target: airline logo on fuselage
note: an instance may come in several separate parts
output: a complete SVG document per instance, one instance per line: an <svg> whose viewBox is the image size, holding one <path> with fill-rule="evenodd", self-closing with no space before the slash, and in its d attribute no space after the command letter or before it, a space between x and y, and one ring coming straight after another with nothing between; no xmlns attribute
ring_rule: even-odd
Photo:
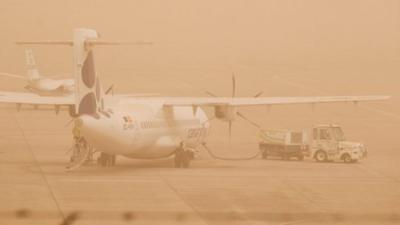
<svg viewBox="0 0 400 225"><path fill-rule="evenodd" d="M130 130L134 129L134 125L135 127L133 119L132 120L131 116L127 115L129 116L123 116L124 123L123 126L123 130Z"/></svg>

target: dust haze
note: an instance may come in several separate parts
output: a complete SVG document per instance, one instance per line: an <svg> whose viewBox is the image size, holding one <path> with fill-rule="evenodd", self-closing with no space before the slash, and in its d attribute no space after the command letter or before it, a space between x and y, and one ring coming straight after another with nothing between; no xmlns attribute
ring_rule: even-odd
<svg viewBox="0 0 400 225"><path fill-rule="evenodd" d="M310 129L317 124L339 124L344 130L347 139L365 143L368 150L368 158L356 164L330 163L319 164L308 158L303 162L289 162L278 160L227 161L215 160L203 150L188 170L173 170L170 159L149 161L122 159L120 165L113 169L91 167L72 173L66 173L63 168L68 159L65 153L72 144L71 127L66 125L70 118L65 112L57 116L51 111L22 110L17 113L14 107L1 105L0 148L0 224L58 224L78 211L82 224L116 224L128 222L142 224L283 224L335 224L394 224L400 222L400 152L398 141L400 126L400 0L361 0L339 1L318 0L248 1L185 1L181 0L161 1L86 1L2 0L0 6L0 71L15 74L25 74L24 47L15 45L14 41L51 40L71 40L73 29L81 27L96 29L104 40L155 42L153 46L103 46L95 49L97 71L105 86L114 85L115 93L159 93L164 96L206 96L205 92L210 91L219 96L231 96L231 73L236 75L237 96L250 97L262 91L264 97L293 96L391 95L390 99L382 102L351 104L302 105L244 108L242 112L264 128L279 129ZM242 120L234 121L231 143L228 136L228 125L220 121L211 121L211 132L206 141L218 155L226 157L246 157L257 153L259 138L257 129ZM41 74L73 77L72 48L60 46L32 46ZM0 91L24 91L25 81L0 76ZM206 109L207 114L212 115L212 110Z"/></svg>

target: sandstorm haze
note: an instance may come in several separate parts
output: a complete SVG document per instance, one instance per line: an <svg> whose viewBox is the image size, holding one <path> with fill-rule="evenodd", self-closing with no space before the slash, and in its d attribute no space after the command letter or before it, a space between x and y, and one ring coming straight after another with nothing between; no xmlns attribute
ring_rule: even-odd
<svg viewBox="0 0 400 225"><path fill-rule="evenodd" d="M400 192L398 187L400 177L398 135L400 126L400 0L314 0L292 1L287 0L215 1L156 0L128 1L43 1L0 0L0 71L17 74L26 74L24 47L14 45L14 41L57 40L71 40L73 29L81 27L97 29L102 40L119 41L153 41L153 46L102 46L95 49L96 66L105 88L114 85L116 93L148 92L171 96L205 96L207 90L221 96L231 96L231 74L236 73L237 96L252 96L263 90L263 97L276 96L381 95L391 95L390 101L354 104L321 104L313 108L308 105L275 106L269 111L264 107L251 107L239 110L264 128L306 130L317 124L335 123L343 127L347 140L364 142L369 152L369 158L357 164L319 164L310 159L304 162L287 162L278 160L234 162L216 161L203 151L190 169L185 171L172 170L169 161L140 162L121 159L121 166L111 171L99 170L93 167L86 171L68 174L63 171L66 160L64 152L71 144L71 128L65 125L70 119L66 113L55 116L54 112L27 110L16 113L13 107L5 107L0 117L3 121L1 134L23 135L37 159L31 159L49 181L49 190L54 191L56 208L45 191L39 193L31 205L35 206L38 198L51 202L43 208L49 212L97 209L119 198L127 201L112 203L124 210L143 207L151 212L156 207L155 224L161 220L157 212L169 212L171 203L179 210L192 213L209 224L230 224L232 218L208 222L207 214L226 209L251 218L259 212L286 213L334 213L353 216L361 215L357 224L364 224L371 215L373 225L388 221L376 219L374 213L399 215ZM239 118L233 125L232 142L228 141L227 123L212 121L211 135L207 139L210 147L220 155L234 157L248 156L258 151L258 130ZM73 77L72 48L63 46L32 46L41 74ZM24 91L25 81L0 76L0 91ZM78 178L91 180L81 185L83 191L98 187L98 192L91 192L84 197L92 197L93 202L87 203L73 191ZM14 182L20 171L16 169L1 175ZM100 180L115 179L118 189L106 182L92 183L93 177ZM154 202L153 192L157 192L165 202ZM17 209L21 202L10 200L12 206ZM112 196L108 199L98 198L97 193ZM18 147L25 157L28 147ZM0 203L0 213L9 209ZM212 109L206 109L207 115L212 115ZM4 147L12 141L3 141ZM31 193L29 187L22 193ZM48 141L49 134L53 141Z"/></svg>
<svg viewBox="0 0 400 225"><path fill-rule="evenodd" d="M2 31L1 69L17 73L24 73L24 67L21 48L11 44L16 40L70 39L72 29L79 27L88 27L97 29L104 39L119 40L148 40L156 43L152 47L103 48L98 50L99 72L106 74L107 70L135 69L148 73L161 73L157 70L208 69L218 70L221 75L245 68L268 73L301 73L299 70L327 67L320 76L329 73L329 69L342 69L341 74L349 70L363 70L369 67L376 69L382 65L392 67L400 58L400 5L399 1L316 1L148 1L7 1L3 0L0 9L0 19ZM53 48L39 47L36 54L44 72L71 71L71 51L67 48L59 47Z"/></svg>
<svg viewBox="0 0 400 225"><path fill-rule="evenodd" d="M205 96L204 91L211 91L220 96L230 96L232 71L237 75L238 96L251 96L263 90L263 96L355 95L381 94L392 95L391 104L381 103L389 112L400 113L399 69L400 53L400 1L363 1L313 1L77 1L2 1L0 12L1 36L0 67L2 71L20 74L25 74L24 48L12 43L18 40L71 40L73 28L87 27L96 29L104 40L130 41L153 41L154 46L101 47L96 49L96 59L97 69L105 86L114 84L117 93L146 92L160 93L164 95ZM309 119L314 123L325 122L343 122L364 111L354 111L354 107L335 108L341 116L329 113L322 119L315 119L324 113L313 113L305 106L278 107L266 118L265 110L250 110L254 117L265 126L290 127L303 121L301 127L310 126ZM72 75L72 51L69 47L33 46L40 71L44 74ZM2 90L21 90L24 82L1 77ZM304 113L301 120L293 119L292 114Z"/></svg>

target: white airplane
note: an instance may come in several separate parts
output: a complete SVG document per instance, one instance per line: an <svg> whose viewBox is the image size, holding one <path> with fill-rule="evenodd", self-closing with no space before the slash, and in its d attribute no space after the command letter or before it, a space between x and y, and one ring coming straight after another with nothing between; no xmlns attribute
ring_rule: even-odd
<svg viewBox="0 0 400 225"><path fill-rule="evenodd" d="M102 153L97 162L102 166L115 165L115 155L120 155L131 158L144 159L151 159L175 156L175 167L188 167L191 157L192 151L203 144L209 132L210 125L209 121L214 118L231 123L238 117L242 118L250 122L243 114L239 113L238 109L247 106L266 106L296 104L307 104L373 101L389 99L389 96L335 96L313 97L165 97L140 97L118 98L104 94L95 68L93 48L98 45L117 44L98 40L98 35L95 30L87 29L75 29L73 41L57 42L26 42L26 44L60 44L72 46L74 51L75 82L74 97L67 96L61 97L48 96L44 97L26 93L0 92L0 103L47 105L53 105L57 107L69 106L71 116L75 119L75 124L80 130L83 142L76 161L70 165L70 169L76 168L82 164L88 156L90 147ZM214 109L214 117L208 118L202 107L210 107ZM184 144L184 150L177 147Z"/></svg>
<svg viewBox="0 0 400 225"><path fill-rule="evenodd" d="M5 76L22 79L26 79L28 84L24 88L28 90L41 96L59 96L72 95L74 90L74 79L56 79L45 77L40 75L39 71L37 68L33 52L30 48L25 51L26 56L27 74L26 76L1 72L0 75Z"/></svg>

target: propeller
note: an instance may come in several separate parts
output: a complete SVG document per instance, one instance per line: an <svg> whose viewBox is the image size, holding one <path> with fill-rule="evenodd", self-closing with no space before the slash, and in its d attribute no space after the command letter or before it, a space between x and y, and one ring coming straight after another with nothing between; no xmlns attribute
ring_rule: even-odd
<svg viewBox="0 0 400 225"><path fill-rule="evenodd" d="M236 113L237 117L238 116L253 126L259 129L261 128L261 126L253 121L249 119L242 113L238 111ZM234 72L232 72L232 76L231 78L232 84L232 88L231 97L234 98L236 97L236 77ZM229 121L228 128L229 137L229 141L231 141L233 124L233 121ZM211 97L217 97L219 96L209 91L205 91L205 94ZM257 93L252 97L256 98L260 97L263 93L263 91L261 91Z"/></svg>
<svg viewBox="0 0 400 225"><path fill-rule="evenodd" d="M241 113L239 112L237 112L237 115L246 121L250 124L254 126L255 126L255 127L260 129L261 127L260 125L249 119Z"/></svg>
<svg viewBox="0 0 400 225"><path fill-rule="evenodd" d="M65 125L65 127L67 127L72 123L74 122L76 118L71 118Z"/></svg>
<svg viewBox="0 0 400 225"><path fill-rule="evenodd" d="M218 96L208 91L205 91L205 93L209 96L214 97L218 97Z"/></svg>
<svg viewBox="0 0 400 225"><path fill-rule="evenodd" d="M258 92L256 95L252 96L255 98L256 98L260 97L263 93L263 91Z"/></svg>

